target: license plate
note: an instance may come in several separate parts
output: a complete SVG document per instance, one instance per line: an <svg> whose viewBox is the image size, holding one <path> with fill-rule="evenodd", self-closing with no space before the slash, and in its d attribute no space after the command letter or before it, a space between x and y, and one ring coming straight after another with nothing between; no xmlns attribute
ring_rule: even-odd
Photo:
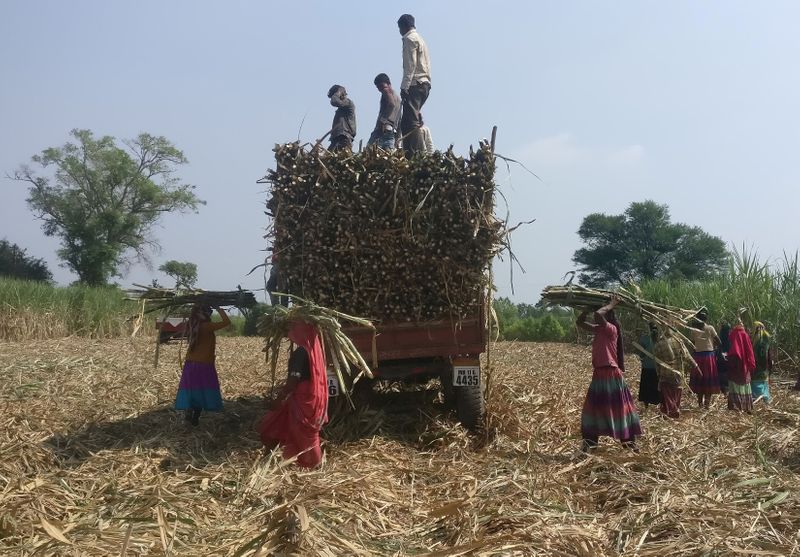
<svg viewBox="0 0 800 557"><path fill-rule="evenodd" d="M339 381L337 375L328 373L327 376L328 393L329 397L335 397L339 396L340 388Z"/></svg>
<svg viewBox="0 0 800 557"><path fill-rule="evenodd" d="M453 385L460 387L473 387L480 386L480 366L453 366Z"/></svg>

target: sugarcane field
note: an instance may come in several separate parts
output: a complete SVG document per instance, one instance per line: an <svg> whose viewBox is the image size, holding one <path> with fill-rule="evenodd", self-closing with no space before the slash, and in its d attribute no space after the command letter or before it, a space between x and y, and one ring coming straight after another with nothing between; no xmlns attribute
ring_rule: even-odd
<svg viewBox="0 0 800 557"><path fill-rule="evenodd" d="M5 180L0 210L0 557L317 556L800 557L800 259L797 95L800 5L695 2L590 4L505 1L486 9L446 0L400 8L384 4L214 2L60 3L32 0L0 6L1 121L0 166Z"/></svg>

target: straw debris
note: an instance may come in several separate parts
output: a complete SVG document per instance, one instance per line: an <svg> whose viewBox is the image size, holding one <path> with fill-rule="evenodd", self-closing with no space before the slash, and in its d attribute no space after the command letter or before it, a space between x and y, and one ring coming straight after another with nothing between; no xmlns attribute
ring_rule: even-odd
<svg viewBox="0 0 800 557"><path fill-rule="evenodd" d="M680 421L663 420L651 409L642 415L645 432L638 455L604 440L595 455L583 459L578 452L579 414L591 373L589 348L558 344L498 343L492 347L493 384L488 396L488 436L480 445L459 427L432 384L399 392L395 385L379 384L360 410L323 429L325 460L320 470L304 471L282 460L278 451L264 455L254 427L263 415L268 373L260 339L218 338L218 364L226 405L225 413L202 416L199 428L188 428L171 407L179 376L178 345L165 345L158 368L152 370L152 347L146 339L70 339L0 344L0 553L12 555L349 555L492 555L603 556L792 555L800 546L800 400L773 380L773 405L758 405L753 416L726 412L719 397L707 413L693 408L687 395ZM635 393L639 373L628 372L627 379Z"/></svg>

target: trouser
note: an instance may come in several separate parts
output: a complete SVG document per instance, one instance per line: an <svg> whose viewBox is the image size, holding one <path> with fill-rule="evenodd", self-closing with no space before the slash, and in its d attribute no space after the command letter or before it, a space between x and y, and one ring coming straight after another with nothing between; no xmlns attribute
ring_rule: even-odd
<svg viewBox="0 0 800 557"><path fill-rule="evenodd" d="M424 82L410 86L402 104L403 110L400 124L403 147L406 153L410 154L414 152L425 151L424 141L421 133L419 129L422 125L421 110L429 95L431 86L430 83Z"/></svg>
<svg viewBox="0 0 800 557"><path fill-rule="evenodd" d="M345 135L339 135L339 136L331 138L329 149L331 151L336 151L343 150L352 152L352 147L353 139Z"/></svg>
<svg viewBox="0 0 800 557"><path fill-rule="evenodd" d="M387 151L395 149L395 142L396 140L394 131L386 131L381 133L373 132L368 143L369 144L374 144Z"/></svg>

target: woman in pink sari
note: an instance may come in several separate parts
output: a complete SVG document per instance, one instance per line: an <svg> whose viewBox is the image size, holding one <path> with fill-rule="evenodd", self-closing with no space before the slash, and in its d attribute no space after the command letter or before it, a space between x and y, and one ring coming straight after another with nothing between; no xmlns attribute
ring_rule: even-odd
<svg viewBox="0 0 800 557"><path fill-rule="evenodd" d="M260 424L259 430L262 441L268 450L282 444L284 458L297 457L297 462L301 467L312 468L320 464L322 457L319 434L322 426L327 420L328 393L325 358L319 332L314 326L304 322L295 322L290 329L288 337L297 346L290 356L287 383Z"/></svg>

